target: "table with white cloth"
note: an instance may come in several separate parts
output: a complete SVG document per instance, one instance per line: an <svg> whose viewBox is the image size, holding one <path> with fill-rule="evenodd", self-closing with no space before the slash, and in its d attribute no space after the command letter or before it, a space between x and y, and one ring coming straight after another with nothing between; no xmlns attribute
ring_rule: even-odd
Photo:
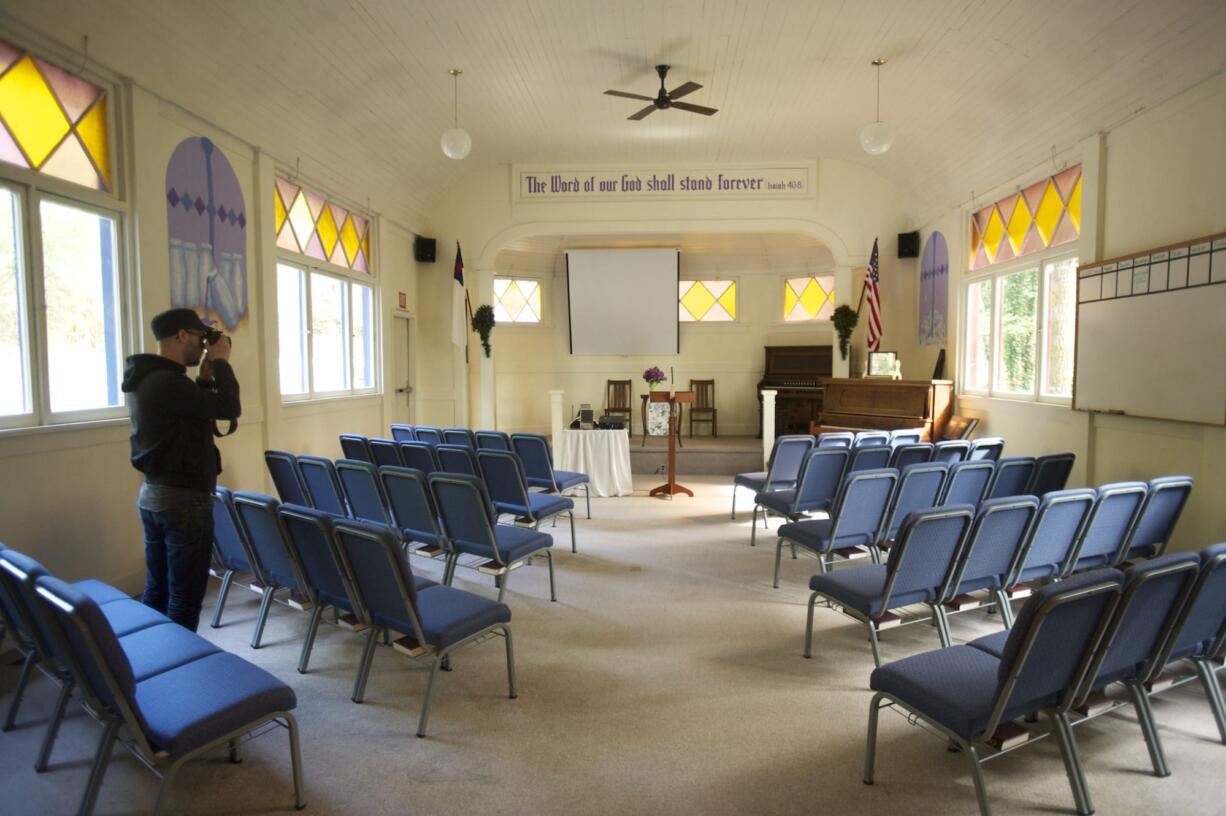
<svg viewBox="0 0 1226 816"><path fill-rule="evenodd" d="M600 497L632 495L633 489L628 433L625 429L615 430L575 430L565 429L561 470L583 473L589 476L591 495Z"/></svg>

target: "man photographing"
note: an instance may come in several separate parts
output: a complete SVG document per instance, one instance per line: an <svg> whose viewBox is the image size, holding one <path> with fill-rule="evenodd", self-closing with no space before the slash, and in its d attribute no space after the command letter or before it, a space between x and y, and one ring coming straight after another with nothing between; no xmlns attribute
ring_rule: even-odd
<svg viewBox="0 0 1226 816"><path fill-rule="evenodd" d="M144 529L147 574L142 602L192 631L197 628L208 576L213 538L212 495L221 466L220 455L212 439L215 419L237 420L241 412L238 383L229 361L232 340L203 321L193 309L177 308L158 313L149 324L158 343L158 354L137 354L127 358L122 386L131 415L131 463L145 478L136 504ZM187 376L187 368L200 367L195 382Z"/></svg>

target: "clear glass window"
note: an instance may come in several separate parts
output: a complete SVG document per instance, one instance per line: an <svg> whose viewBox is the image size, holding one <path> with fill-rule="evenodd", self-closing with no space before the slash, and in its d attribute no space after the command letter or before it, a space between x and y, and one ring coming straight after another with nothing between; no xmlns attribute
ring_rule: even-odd
<svg viewBox="0 0 1226 816"><path fill-rule="evenodd" d="M279 361L280 387L282 395L302 395L309 391L307 372L308 349L306 327L306 296L305 273L297 267L285 264L277 264L277 274Z"/></svg>
<svg viewBox="0 0 1226 816"><path fill-rule="evenodd" d="M991 383L993 282L989 279L976 282L968 286L968 307L967 316L965 389L972 391L988 392Z"/></svg>
<svg viewBox="0 0 1226 816"><path fill-rule="evenodd" d="M28 362L28 321L27 317L20 199L15 191L0 187L0 381L6 384L0 390L0 416L28 415L33 409Z"/></svg>
<svg viewBox="0 0 1226 816"><path fill-rule="evenodd" d="M1075 342L1077 261L1071 257L1044 264L1044 317L1045 323L1043 356L1044 372L1042 393L1046 396L1071 397L1073 375Z"/></svg>
<svg viewBox="0 0 1226 816"><path fill-rule="evenodd" d="M351 370L348 352L349 340L349 325L346 282L320 273L311 273L311 300L312 371L314 390L318 392L329 392L345 390L349 387Z"/></svg>
<svg viewBox="0 0 1226 816"><path fill-rule="evenodd" d="M996 390L1014 394L1033 393L1035 384L1038 278L1037 267L1003 276L998 287L997 313L1001 315L997 349Z"/></svg>

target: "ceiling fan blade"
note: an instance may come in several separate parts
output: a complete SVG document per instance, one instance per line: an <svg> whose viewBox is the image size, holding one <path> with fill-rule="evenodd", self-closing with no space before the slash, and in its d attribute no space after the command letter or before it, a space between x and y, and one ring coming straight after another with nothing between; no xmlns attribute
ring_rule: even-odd
<svg viewBox="0 0 1226 816"><path fill-rule="evenodd" d="M638 121L646 117L657 109L654 103L626 118L630 120Z"/></svg>
<svg viewBox="0 0 1226 816"><path fill-rule="evenodd" d="M703 86L695 82L689 81L679 86L669 93L670 99L674 101L682 97L702 88Z"/></svg>
<svg viewBox="0 0 1226 816"><path fill-rule="evenodd" d="M710 116L718 112L718 109L681 102L674 102L670 106L674 108L704 115Z"/></svg>
<svg viewBox="0 0 1226 816"><path fill-rule="evenodd" d="M647 101L654 101L654 98L649 96L614 90L606 90L604 93L608 95L632 99Z"/></svg>

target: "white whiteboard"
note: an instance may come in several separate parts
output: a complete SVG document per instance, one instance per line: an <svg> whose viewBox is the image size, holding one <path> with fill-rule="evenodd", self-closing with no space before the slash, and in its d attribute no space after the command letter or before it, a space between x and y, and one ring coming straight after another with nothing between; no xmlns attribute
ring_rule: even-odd
<svg viewBox="0 0 1226 816"><path fill-rule="evenodd" d="M629 250L570 250L566 252L571 350L572 355L604 355L677 354L679 349L678 307L679 251L675 249L633 249Z"/></svg>
<svg viewBox="0 0 1226 816"><path fill-rule="evenodd" d="M1078 271L1077 341L1074 398L1075 409L1217 425L1226 424L1226 236L1215 236L1131 257L1088 265Z"/></svg>

